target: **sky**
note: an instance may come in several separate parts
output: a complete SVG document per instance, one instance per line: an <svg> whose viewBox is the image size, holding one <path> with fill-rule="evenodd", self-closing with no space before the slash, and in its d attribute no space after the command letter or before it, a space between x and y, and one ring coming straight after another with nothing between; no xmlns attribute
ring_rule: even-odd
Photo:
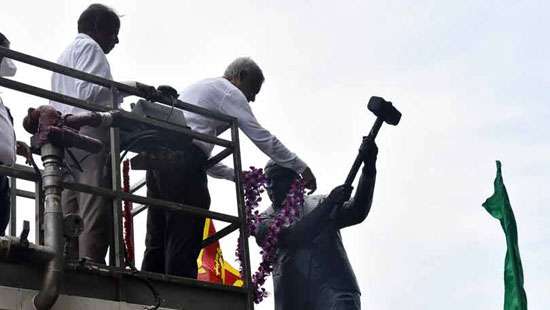
<svg viewBox="0 0 550 310"><path fill-rule="evenodd" d="M377 181L371 213L363 223L343 230L342 237L362 291L363 308L381 310L408 309L429 310L502 309L504 292L503 269L506 247L501 225L480 206L492 193L497 159L503 162L503 174L517 222L527 297L531 309L550 309L550 213L547 186L550 182L550 125L544 121L549 117L550 47L547 38L549 4L545 1L436 1L422 0L350 1L156 1L104 1L122 15L119 45L108 55L115 80L134 80L153 85L169 84L180 90L194 81L221 75L228 63L238 56L251 56L262 68L267 79L252 108L259 121L309 164L319 183L318 193L327 194L332 188L343 183L356 154L362 136L367 134L375 119L365 106L371 96L381 96L393 102L403 115L399 126L383 126L377 139L379 149ZM3 2L0 14L0 31L9 37L12 49L54 61L76 35L76 18L92 1L19 1ZM236 215L233 185L227 181L209 179L213 210ZM2 89L0 94L18 121L24 117L27 107L45 104L46 100ZM48 89L50 73L21 64L15 79ZM264 165L268 159L241 133L243 167ZM138 254L143 252L145 214L136 217L136 245ZM236 239L235 233L221 241L225 259L233 262ZM34 219L31 202L20 199L20 218ZM273 309L272 296L256 309ZM19 140L29 139L19 124L16 129ZM258 265L258 248L252 247L254 268ZM142 174L132 173L132 180L138 180Z"/></svg>

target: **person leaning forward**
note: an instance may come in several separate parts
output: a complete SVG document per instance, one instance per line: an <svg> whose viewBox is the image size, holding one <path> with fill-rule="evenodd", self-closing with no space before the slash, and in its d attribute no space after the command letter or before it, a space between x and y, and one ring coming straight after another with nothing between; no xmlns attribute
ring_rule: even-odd
<svg viewBox="0 0 550 310"><path fill-rule="evenodd" d="M249 103L254 101L265 79L260 68L251 58L238 58L229 65L222 77L205 79L189 86L181 92L179 100L214 111L238 118L239 127L251 140L256 146L278 164L291 170L303 177L306 188L313 192L316 188L316 180L310 168L295 154L258 122L251 109ZM197 276L197 258L199 253L205 219L156 208L148 208L146 248L142 265L142 270L176 275L193 278ZM210 207L210 197L207 185L207 172L205 166L214 146L208 143L195 140L177 173L173 171L149 170L147 174L148 196L179 202L205 209ZM188 126L194 131L216 137L223 129L226 123L184 110ZM208 174L213 177L234 180L234 170L219 163L209 170Z"/></svg>
<svg viewBox="0 0 550 310"><path fill-rule="evenodd" d="M78 20L78 34L74 40L63 52L57 62L62 65L98 76L107 79L112 79L111 69L106 56L119 42L118 35L120 27L120 21L118 16L112 9L101 4L92 4L81 14ZM86 258L98 263L105 263L105 257L113 234L112 205L111 200L95 195L83 193L65 189L62 194L62 205L64 214L75 213L82 217L84 228L79 238L78 247L78 255L82 258ZM122 98L108 88L60 74L54 73L51 79L51 85L52 91L105 106L111 107L120 103ZM106 165L108 157L107 152L92 154L76 149L71 149L82 168L81 172L76 165L71 165L71 171L65 174L65 180L89 185L110 188L111 184L110 170ZM109 128L97 128L83 127L79 133L101 140L108 149ZM63 114L73 114L86 111L81 109L57 102L51 101L51 105ZM77 256L74 252L70 256Z"/></svg>

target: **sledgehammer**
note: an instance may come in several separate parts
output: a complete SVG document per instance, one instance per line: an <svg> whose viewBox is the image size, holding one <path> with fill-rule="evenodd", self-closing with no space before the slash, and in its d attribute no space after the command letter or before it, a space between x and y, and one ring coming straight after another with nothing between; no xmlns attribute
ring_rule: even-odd
<svg viewBox="0 0 550 310"><path fill-rule="evenodd" d="M367 106L369 110L375 114L377 118L366 139L374 140L376 137L381 127L384 122L394 126L398 124L401 118L401 113L393 106L391 102L387 101L380 97L372 96L369 101ZM362 163L362 160L360 154L358 154L345 182L345 185L351 186Z"/></svg>

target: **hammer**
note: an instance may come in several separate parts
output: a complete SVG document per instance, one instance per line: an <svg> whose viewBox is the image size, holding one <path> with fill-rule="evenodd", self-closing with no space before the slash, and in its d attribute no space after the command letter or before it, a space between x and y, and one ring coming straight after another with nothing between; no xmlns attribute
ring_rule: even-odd
<svg viewBox="0 0 550 310"><path fill-rule="evenodd" d="M367 106L369 110L375 114L377 118L366 139L374 140L376 137L381 127L384 122L394 126L398 124L401 118L401 114L392 104L392 102L386 101L381 97L372 96L369 101ZM362 163L361 155L358 154L350 171L344 185L351 186Z"/></svg>

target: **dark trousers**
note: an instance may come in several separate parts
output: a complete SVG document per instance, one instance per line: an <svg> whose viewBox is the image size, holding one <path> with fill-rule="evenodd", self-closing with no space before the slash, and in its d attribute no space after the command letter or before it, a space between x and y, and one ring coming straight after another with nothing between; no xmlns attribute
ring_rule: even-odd
<svg viewBox="0 0 550 310"><path fill-rule="evenodd" d="M163 273L192 278L197 278L197 261L203 234L204 218L194 216L174 211L170 211L149 205L147 221L146 246L142 266L143 271ZM148 197L172 201L205 209L210 207L210 197L207 185L207 177L205 168L206 156L202 151L193 146L189 151L182 154L177 164L173 169L149 170L147 176Z"/></svg>
<svg viewBox="0 0 550 310"><path fill-rule="evenodd" d="M10 217L10 193L9 180L7 176L0 175L0 236L5 236L5 230L8 224Z"/></svg>

